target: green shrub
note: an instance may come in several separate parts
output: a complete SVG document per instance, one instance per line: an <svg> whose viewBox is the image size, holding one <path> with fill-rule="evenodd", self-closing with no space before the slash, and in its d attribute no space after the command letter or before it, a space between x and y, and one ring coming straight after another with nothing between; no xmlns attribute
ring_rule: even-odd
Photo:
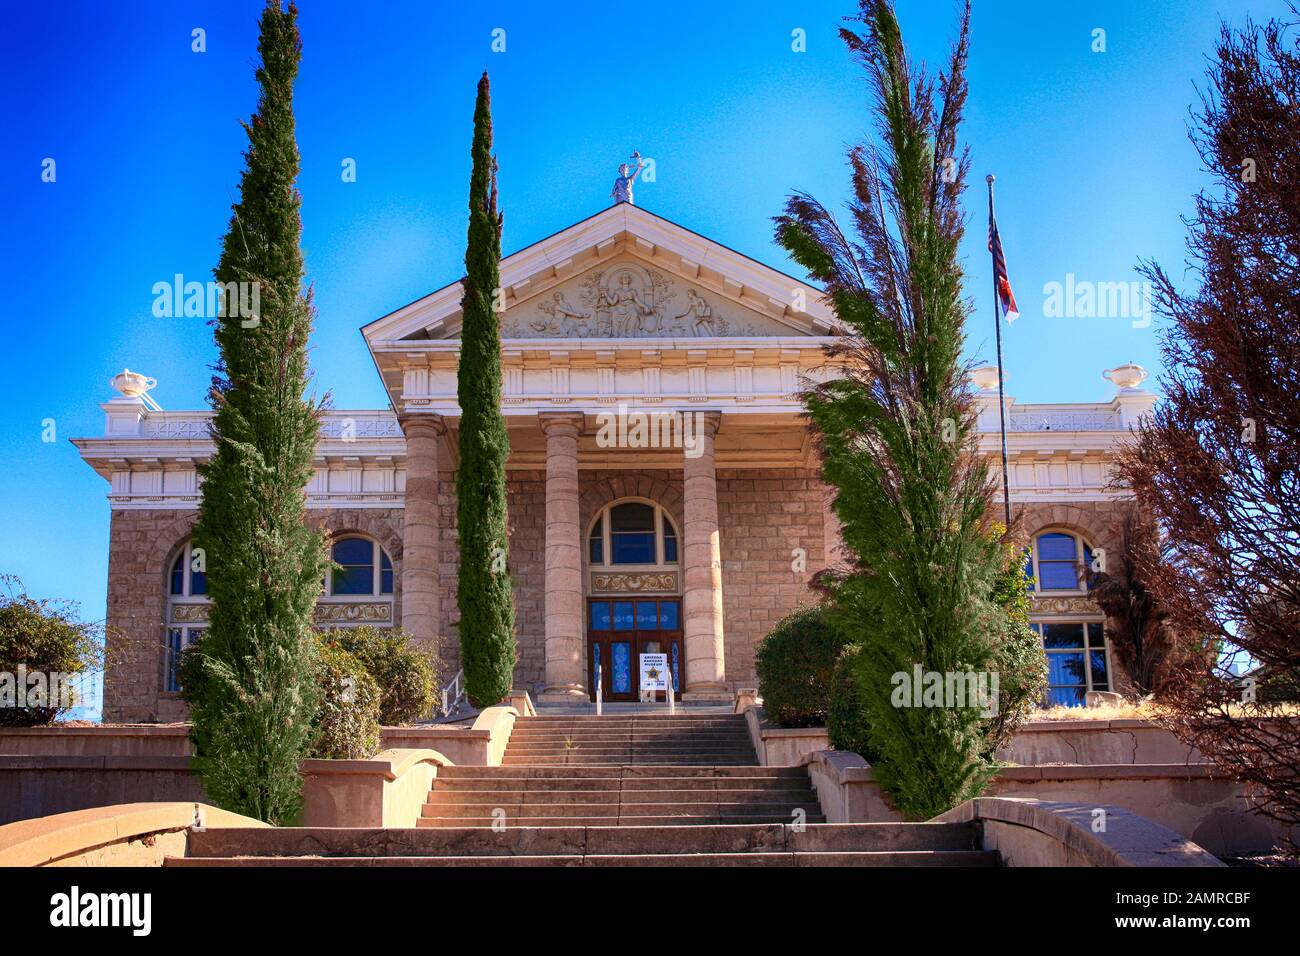
<svg viewBox="0 0 1300 956"><path fill-rule="evenodd" d="M431 716L438 702L437 675L432 657L411 645L409 635L400 629L388 629L366 625L334 632L331 639L361 662L378 685L381 695L379 718L382 725L400 725Z"/></svg>
<svg viewBox="0 0 1300 956"><path fill-rule="evenodd" d="M870 763L873 758L869 743L869 726L857 666L862 650L860 645L850 644L843 647L837 660L832 674L831 691L826 723L829 742L837 750L859 753Z"/></svg>
<svg viewBox="0 0 1300 956"><path fill-rule="evenodd" d="M362 662L333 640L333 635L319 635L318 640L318 669L321 697L313 725L314 737L309 755L316 758L361 759L373 756L379 749L379 720L381 695L378 686Z"/></svg>
<svg viewBox="0 0 1300 956"><path fill-rule="evenodd" d="M993 760L998 749L1008 744L1015 731L1041 704L1047 689L1047 664L1041 638L1028 623L1031 606L1029 595L1030 576L1026 573L1023 552L1009 539L1003 545L1003 567L995 580L991 595L991 601L1005 613L999 622L1000 632L994 641L992 667L999 677L997 714L984 720L985 747L983 753L987 759ZM999 523L989 533L995 537L1004 530Z"/></svg>
<svg viewBox="0 0 1300 956"><path fill-rule="evenodd" d="M0 593L0 726L32 726L48 724L77 703L75 689L70 684L76 677L99 666L101 656L94 626L75 620L75 605L31 598L21 590L21 582L11 576L0 576L4 591Z"/></svg>
<svg viewBox="0 0 1300 956"><path fill-rule="evenodd" d="M831 696L832 676L843 642L838 633L828 622L823 606L801 606L779 622L761 642L757 652L756 669L766 717L783 728L825 725Z"/></svg>

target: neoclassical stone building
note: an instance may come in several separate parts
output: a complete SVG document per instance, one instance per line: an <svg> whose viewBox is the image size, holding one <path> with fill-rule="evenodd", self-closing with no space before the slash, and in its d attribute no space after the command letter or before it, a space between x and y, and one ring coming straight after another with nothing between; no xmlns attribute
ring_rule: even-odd
<svg viewBox="0 0 1300 956"><path fill-rule="evenodd" d="M587 701L599 666L606 699L637 699L640 653L665 653L685 699L725 698L754 681L754 648L775 622L810 594L809 580L833 559L838 537L797 396L802 381L832 374L822 352L837 323L815 288L623 201L502 260L504 412L510 430L508 570L515 586L519 656L515 684L545 701ZM457 281L367 325L362 332L389 398L389 409L328 412L307 497L310 519L329 532L335 562L315 613L322 626L397 625L439 649L446 679L459 669L456 625L456 382L461 286ZM105 434L74 441L85 461L109 483L111 518L107 622L111 663L103 691L105 720L176 720L186 713L177 693L176 658L206 622L206 581L188 543L200 492L195 467L212 452L206 411L161 411L148 397L145 377L127 373L114 380L122 394L105 403ZM1141 371L1129 365L1116 371L1117 394L1098 404L1020 405L1008 397L1010 484L1039 582L1035 616L1052 660L1053 701L1081 702L1084 691L1114 687L1102 617L1078 584L1075 567L1089 550L1109 547L1118 496L1107 487L1113 447L1155 399L1140 389ZM979 391L984 448L998 454L996 377Z"/></svg>

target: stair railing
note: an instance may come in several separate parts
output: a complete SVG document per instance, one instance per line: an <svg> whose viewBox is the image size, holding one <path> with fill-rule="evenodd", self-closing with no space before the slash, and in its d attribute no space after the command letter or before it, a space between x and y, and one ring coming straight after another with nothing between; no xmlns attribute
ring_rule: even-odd
<svg viewBox="0 0 1300 956"><path fill-rule="evenodd" d="M596 669L595 708L595 712L598 717L602 715L603 686L602 675L602 666L598 664Z"/></svg>
<svg viewBox="0 0 1300 956"><path fill-rule="evenodd" d="M460 669L455 676L442 690L438 709L441 716L445 718L460 712L467 702L467 693L464 680L464 670Z"/></svg>

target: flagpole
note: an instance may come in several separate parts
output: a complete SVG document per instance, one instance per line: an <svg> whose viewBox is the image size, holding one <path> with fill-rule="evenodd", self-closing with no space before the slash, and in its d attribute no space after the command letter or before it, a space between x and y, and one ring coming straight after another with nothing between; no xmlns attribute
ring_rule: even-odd
<svg viewBox="0 0 1300 956"><path fill-rule="evenodd" d="M996 350L997 354L999 412L1001 447L1002 478L1005 520L1007 531L1011 530L1011 510L1010 506L1006 419L1003 379L1004 381L999 300L999 290L997 286L997 271L995 267L993 281L994 295L993 299L994 309ZM989 216L990 232L995 225L994 208L994 175L990 173L986 177L988 188Z"/></svg>

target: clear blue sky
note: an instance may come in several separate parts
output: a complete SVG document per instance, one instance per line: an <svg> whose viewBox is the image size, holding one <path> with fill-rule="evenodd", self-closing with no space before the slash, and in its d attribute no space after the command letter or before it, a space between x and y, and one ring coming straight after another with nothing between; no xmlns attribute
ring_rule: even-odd
<svg viewBox="0 0 1300 956"><path fill-rule="evenodd" d="M838 206L848 193L843 147L871 133L867 89L834 32L850 1L483 4L307 2L299 15L305 53L296 94L305 249L319 313L313 359L318 382L339 407L384 407L384 395L357 328L454 279L461 273L474 85L484 67L490 70L507 253L548 235L606 206L616 165L635 148L657 161L657 182L637 186L638 204L779 268L798 271L771 242L771 218L796 187ZM109 378L124 366L158 377L157 399L168 409L200 408L215 352L203 320L153 318L151 286L176 274L209 279L242 165L240 126L254 108L257 1L119 3L4 0L0 94L4 335L0 366L7 408L0 431L0 570L20 575L33 595L76 599L91 619L104 617L109 514L106 483L82 464L67 437L100 435ZM1187 112L1221 22L1282 14L1283 0L1052 3L975 0L966 140L974 150L966 265L977 314L970 329L973 354L993 354L982 175L997 173L999 224L1023 316L1004 339L1010 391L1022 401L1097 401L1111 394L1099 372L1129 359L1157 368L1156 328L1134 329L1128 319L1044 318L1042 286L1071 274L1092 281L1133 281L1138 258L1154 257L1181 273L1184 216L1203 178L1186 135ZM956 3L899 0L900 17L913 55L942 64L952 35ZM343 158L357 160L358 182L340 181ZM194 27L206 29L207 53L190 52ZM57 183L39 180L44 157L57 161ZM807 30L807 53L791 52L793 29ZM56 421L58 442L41 443L42 420ZM1106 53L1091 52L1094 28L1106 30ZM506 52L489 49L496 27L506 30Z"/></svg>

